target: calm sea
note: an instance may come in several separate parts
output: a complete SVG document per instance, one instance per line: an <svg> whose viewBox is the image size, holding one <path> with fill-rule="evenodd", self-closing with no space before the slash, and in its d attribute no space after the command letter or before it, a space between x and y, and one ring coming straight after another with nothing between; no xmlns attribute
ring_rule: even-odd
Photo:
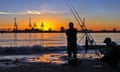
<svg viewBox="0 0 120 72"><path fill-rule="evenodd" d="M52 46L66 46L66 37L65 33L16 33L18 34L12 33L1 33L0 36L0 46L6 47L7 46L28 46L39 45L47 47ZM22 60L22 61L33 62L44 62L49 63L62 64L66 63L67 59L66 60L64 59L60 59L67 56L66 51L62 51L64 52L53 53L55 52L49 54L45 54L47 53L40 55L39 54L33 55L5 55L0 57L0 59L9 59L16 60L16 58ZM107 37L111 37L113 40L114 41L118 43L120 42L120 33L91 33L91 34L96 42L99 44L103 44L103 40ZM96 55L94 51L91 52L93 53L87 53L83 51L83 53L78 53L77 56L79 58L92 58L90 59L98 58L102 57L102 55L100 56ZM78 36L78 44L84 44L84 38L80 43L79 41L84 35L85 34L79 33ZM7 65L5 66L10 66L8 65Z"/></svg>
<svg viewBox="0 0 120 72"><path fill-rule="evenodd" d="M66 37L65 33L15 33L17 34L13 33L0 33L0 46L4 47L13 46L28 46L39 45L47 47L52 46L66 46ZM91 33L91 34L98 45L99 44L105 44L103 43L102 43L105 38L107 37L111 37L113 41L117 42L119 45L120 41L120 33ZM84 43L84 37L81 42L80 40L84 35L83 33L79 33L78 36L78 43L79 45L83 45Z"/></svg>

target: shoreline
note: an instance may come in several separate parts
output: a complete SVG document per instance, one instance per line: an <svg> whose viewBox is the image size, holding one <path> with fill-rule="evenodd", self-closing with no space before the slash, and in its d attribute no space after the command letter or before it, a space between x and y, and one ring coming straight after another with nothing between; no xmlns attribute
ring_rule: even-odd
<svg viewBox="0 0 120 72"><path fill-rule="evenodd" d="M61 64L57 64L50 62L47 63L43 62L32 62L26 61L27 57L24 57L19 59L19 57L17 56L12 58L15 58L13 59L1 59L0 64L0 72L74 72L72 71L77 72L119 72L120 70L120 63L118 67L119 68L112 69L114 68L110 68L107 64L103 63L98 59L95 59L91 57L87 59L85 58L86 59L79 58L80 60L76 66L70 65L69 65L66 63ZM47 49L46 48L43 48L47 50L46 51L47 51L53 53L51 52L57 52L57 54L59 50L60 52L60 49L58 48L63 48L61 51L65 51L63 50L65 47L65 46L62 47L51 47ZM37 56L32 57L34 56L29 57L29 59L32 59L36 61L36 59L40 59L41 55ZM59 55L55 55L54 54L54 53L51 56L53 59L54 57L54 55L56 60L56 57ZM66 56L61 56L60 58L64 59L62 60L66 59ZM42 48L44 47L38 46L36 46L36 48ZM96 46L99 47L105 47L103 46L99 45L101 46ZM19 50L21 48L17 48L19 52ZM29 49L28 46L27 49ZM31 47L34 48L35 48L35 47ZM45 51L45 50L42 50L44 51ZM39 52L41 52L40 50ZM52 60L54 61L54 59ZM57 49L54 49L55 48Z"/></svg>
<svg viewBox="0 0 120 72"><path fill-rule="evenodd" d="M50 47L44 47L37 45L33 46L27 46L13 47L0 47L0 55L22 55L26 54L24 55L37 54L50 53L54 52L53 53L55 52L66 51L67 51L67 50L66 46L62 46ZM102 52L105 48L105 45L98 45L94 46L89 46L88 52L90 50L95 50L99 51L102 50ZM78 51L85 51L85 47L83 46L78 46ZM118 48L120 48L120 45L118 45Z"/></svg>

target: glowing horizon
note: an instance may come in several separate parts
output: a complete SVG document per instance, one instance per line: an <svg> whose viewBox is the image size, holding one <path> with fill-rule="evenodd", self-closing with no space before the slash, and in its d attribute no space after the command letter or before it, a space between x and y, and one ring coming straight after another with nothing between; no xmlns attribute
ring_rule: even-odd
<svg viewBox="0 0 120 72"><path fill-rule="evenodd" d="M43 22L45 26L44 25L44 30L49 30L50 28L53 30L60 30L61 25L62 26L66 28L64 29L68 28L68 24L69 22L73 22L75 25L75 29L76 27L79 31L81 29L79 25L75 20L72 14L67 6L64 1L64 0L29 0L30 1L24 0L19 1L11 0L12 1L6 0L1 0L0 5L1 5L0 10L0 29L8 28L12 29L14 24L14 17L18 18L17 19L17 23L19 27L17 27L21 30L28 28L29 22L29 17L33 18L32 19L32 24L36 23L37 25L37 27L35 28L41 29L40 24ZM81 17L85 17L86 19L86 23L85 23L88 29L93 30L102 30L106 29L107 30L112 30L113 28L117 28L115 29L120 30L120 11L119 7L120 7L119 3L120 1L118 0L75 0L71 0L71 1L80 15Z"/></svg>

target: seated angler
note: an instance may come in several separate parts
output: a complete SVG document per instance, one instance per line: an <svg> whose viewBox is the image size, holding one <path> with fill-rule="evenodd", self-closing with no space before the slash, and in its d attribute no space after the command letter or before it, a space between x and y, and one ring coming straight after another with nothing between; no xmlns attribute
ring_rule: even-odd
<svg viewBox="0 0 120 72"><path fill-rule="evenodd" d="M110 39L112 38L107 37L109 38L105 38L104 43L106 43L106 47L107 49L105 51L103 59L102 57L101 60L103 62L104 62L108 63L110 67L117 67L118 62L120 59L120 52L119 54L120 50L120 49L119 49L117 44Z"/></svg>

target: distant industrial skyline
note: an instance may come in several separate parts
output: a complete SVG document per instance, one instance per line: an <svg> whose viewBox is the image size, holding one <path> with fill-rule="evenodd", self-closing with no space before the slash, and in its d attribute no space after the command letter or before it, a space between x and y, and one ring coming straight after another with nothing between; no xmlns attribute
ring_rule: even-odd
<svg viewBox="0 0 120 72"><path fill-rule="evenodd" d="M50 28L52 28L54 30L59 30L60 27L63 26L66 28L68 27L68 23L72 21L73 22L75 23L75 27L79 29L80 29L79 25L77 23L74 18L69 9L64 1L65 0L0 0L0 28L13 28L14 24L14 19L16 16L16 22L18 26L19 29L24 29L29 26L29 19L31 16L31 24L37 23L36 24L37 28L40 28L41 23L43 22L45 25L45 30L47 30ZM88 29L97 30L101 30L103 29L110 30L114 28L115 28L118 30L120 30L120 10L120 4L119 6L120 0L71 0L72 3L76 9L79 13L81 17L85 17L86 19L86 24L88 28Z"/></svg>

